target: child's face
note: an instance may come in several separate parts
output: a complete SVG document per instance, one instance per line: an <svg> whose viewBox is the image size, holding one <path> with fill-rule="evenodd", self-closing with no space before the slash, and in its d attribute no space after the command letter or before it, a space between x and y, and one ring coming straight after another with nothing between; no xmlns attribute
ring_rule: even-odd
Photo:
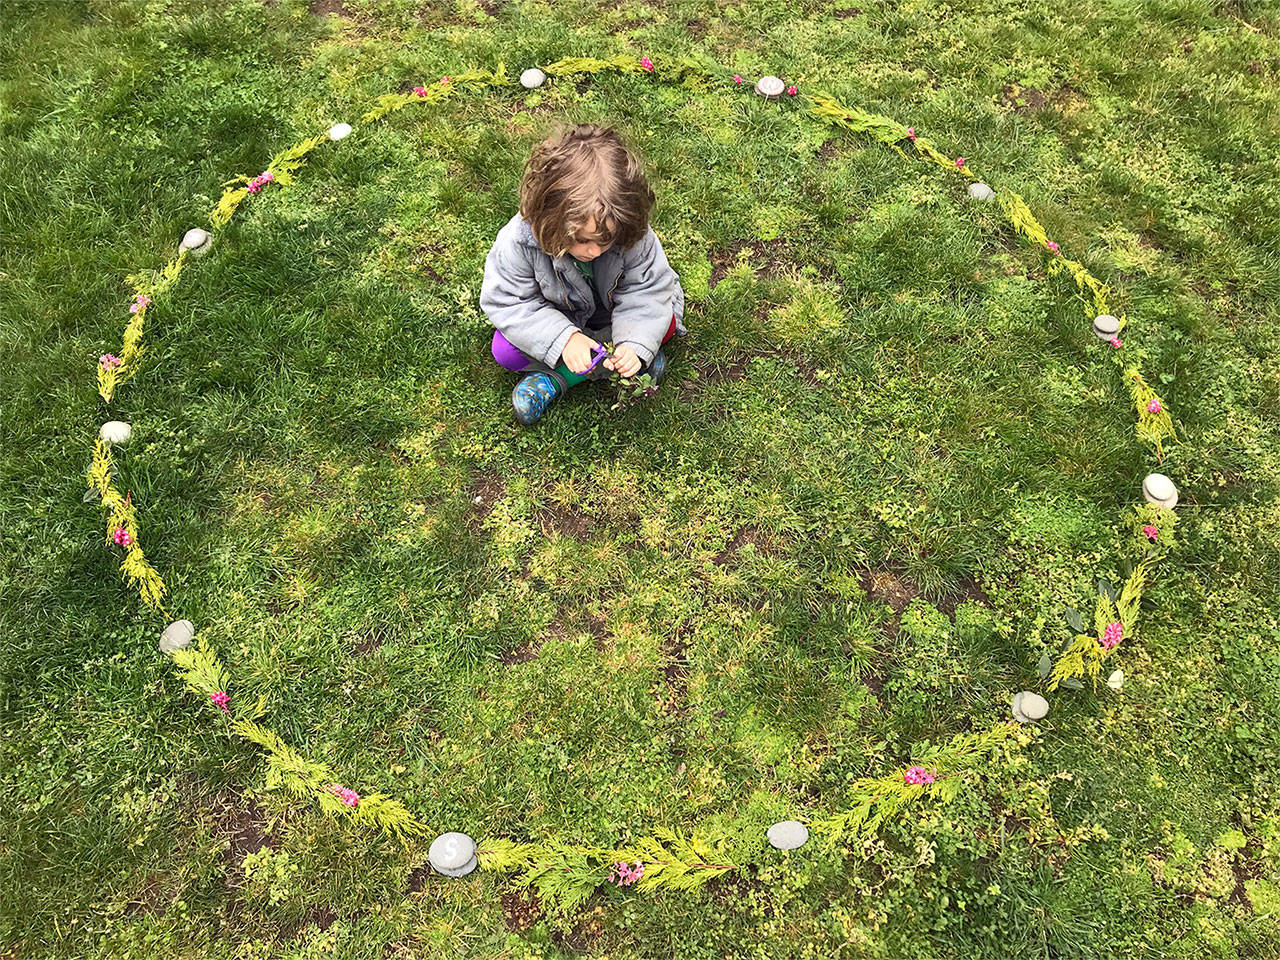
<svg viewBox="0 0 1280 960"><path fill-rule="evenodd" d="M597 226L594 218L589 218L576 240L578 241L568 247L568 254L579 261L590 261L595 259L613 244L603 244L596 239ZM606 221L607 226L612 227L611 223Z"/></svg>

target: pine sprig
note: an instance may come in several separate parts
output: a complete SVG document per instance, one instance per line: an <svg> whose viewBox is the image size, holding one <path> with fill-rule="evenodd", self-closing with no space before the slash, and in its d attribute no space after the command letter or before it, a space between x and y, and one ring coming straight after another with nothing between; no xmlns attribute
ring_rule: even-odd
<svg viewBox="0 0 1280 960"><path fill-rule="evenodd" d="M1130 368L1126 372L1127 385L1134 404L1137 416L1136 431L1139 439L1155 447L1158 462L1163 462L1163 438L1176 438L1172 419L1158 395L1148 384L1137 369ZM1154 401L1157 410L1151 410Z"/></svg>
<svg viewBox="0 0 1280 960"><path fill-rule="evenodd" d="M217 692L224 692L230 687L230 677L216 654L202 636L195 645L173 651L170 655L177 668L185 686L190 690L201 695L207 699Z"/></svg>
<svg viewBox="0 0 1280 960"><path fill-rule="evenodd" d="M1116 646L1108 648L1103 642L1108 626L1116 621L1122 625L1124 642L1132 641L1136 630L1141 599L1145 587L1150 567L1155 561L1155 557L1148 557L1133 570L1116 599L1104 592L1100 592L1095 606L1094 634L1077 634L1052 669L1047 679L1047 688L1051 691L1057 690L1064 680L1088 677L1095 686L1107 659L1114 653Z"/></svg>

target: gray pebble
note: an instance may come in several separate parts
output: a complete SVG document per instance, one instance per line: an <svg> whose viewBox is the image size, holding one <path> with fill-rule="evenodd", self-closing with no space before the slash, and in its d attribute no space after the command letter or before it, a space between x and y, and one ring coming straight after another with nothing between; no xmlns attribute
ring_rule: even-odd
<svg viewBox="0 0 1280 960"><path fill-rule="evenodd" d="M1104 314L1096 317L1093 323L1093 331L1098 338L1104 340L1108 341L1117 336L1120 328L1120 320L1112 315Z"/></svg>
<svg viewBox="0 0 1280 960"><path fill-rule="evenodd" d="M1142 485L1142 493L1147 502L1163 509L1172 509L1178 505L1178 492L1176 486L1167 476L1157 473L1152 473L1145 478Z"/></svg>
<svg viewBox="0 0 1280 960"><path fill-rule="evenodd" d="M127 443L131 436L131 428L128 423L120 421L108 421L101 426L99 435L101 439L110 444L121 445Z"/></svg>
<svg viewBox="0 0 1280 960"><path fill-rule="evenodd" d="M209 233L203 229L197 227L189 230L185 233L180 244L180 248L188 251L194 256L203 256L211 247L212 239Z"/></svg>
<svg viewBox="0 0 1280 960"><path fill-rule="evenodd" d="M1121 691L1124 680L1124 674L1122 669L1116 669L1108 678L1106 682L1108 687L1114 691Z"/></svg>
<svg viewBox="0 0 1280 960"><path fill-rule="evenodd" d="M476 856L476 845L474 840L465 834L458 832L450 832L438 836L432 843L428 852L428 860L433 869L447 876L457 877L464 876L475 870L478 864Z"/></svg>
<svg viewBox="0 0 1280 960"><path fill-rule="evenodd" d="M777 849L786 850L796 849L804 845L809 840L809 832L806 826L798 821L790 820L776 823L767 830L767 838L770 844Z"/></svg>
<svg viewBox="0 0 1280 960"><path fill-rule="evenodd" d="M350 124L344 122L336 124L329 129L328 134L329 138L333 141L342 140L352 132L352 128Z"/></svg>
<svg viewBox="0 0 1280 960"><path fill-rule="evenodd" d="M527 89L535 89L542 86L546 79L546 75L543 71L537 68L529 68L522 72L519 79L522 86Z"/></svg>
<svg viewBox="0 0 1280 960"><path fill-rule="evenodd" d="M983 201L991 200L995 196L995 192L988 184L981 182L973 182L968 185L967 190L968 196L972 199Z"/></svg>
<svg viewBox="0 0 1280 960"><path fill-rule="evenodd" d="M767 98L774 98L782 94L785 89L785 84L780 78L773 76L766 76L759 79L754 87L756 93Z"/></svg>
<svg viewBox="0 0 1280 960"><path fill-rule="evenodd" d="M161 634L159 648L162 653L169 654L180 649L184 649L189 646L194 636L194 625L190 620L182 619L170 623Z"/></svg>
<svg viewBox="0 0 1280 960"><path fill-rule="evenodd" d="M1040 695L1031 691L1022 691L1015 695L1012 706L1013 715L1020 723L1035 722L1046 716L1049 709L1048 701Z"/></svg>

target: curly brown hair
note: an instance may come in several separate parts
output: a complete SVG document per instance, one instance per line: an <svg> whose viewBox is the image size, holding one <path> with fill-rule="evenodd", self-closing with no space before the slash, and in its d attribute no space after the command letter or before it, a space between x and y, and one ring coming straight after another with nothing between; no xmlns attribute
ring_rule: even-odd
<svg viewBox="0 0 1280 960"><path fill-rule="evenodd" d="M553 256L563 256L570 246L581 240L588 221L595 219L595 240L628 248L645 236L655 196L644 174L642 162L614 128L595 124L579 124L559 127L533 149L520 184L520 214L531 223L533 235L544 251Z"/></svg>

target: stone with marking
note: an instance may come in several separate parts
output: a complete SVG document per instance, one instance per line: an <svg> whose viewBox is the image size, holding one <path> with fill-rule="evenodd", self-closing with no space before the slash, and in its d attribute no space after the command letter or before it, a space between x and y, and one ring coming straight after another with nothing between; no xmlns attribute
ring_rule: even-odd
<svg viewBox="0 0 1280 960"><path fill-rule="evenodd" d="M334 125L329 129L328 134L329 138L333 141L339 141L350 135L353 129L350 124L343 122Z"/></svg>
<svg viewBox="0 0 1280 960"><path fill-rule="evenodd" d="M131 427L127 422L119 421L109 421L102 424L99 435L102 440L112 445L122 445L128 442L131 436Z"/></svg>
<svg viewBox="0 0 1280 960"><path fill-rule="evenodd" d="M1033 691L1022 691L1015 695L1012 706L1013 717L1021 723L1035 722L1047 715L1049 708L1048 700Z"/></svg>
<svg viewBox="0 0 1280 960"><path fill-rule="evenodd" d="M447 876L456 877L464 876L475 870L478 865L475 841L465 834L458 832L450 832L438 836L432 843L428 852L428 860L434 870Z"/></svg>
<svg viewBox="0 0 1280 960"><path fill-rule="evenodd" d="M1120 329L1120 320L1113 315L1103 314L1096 317L1092 325L1095 336L1104 341L1109 341L1117 336Z"/></svg>
<svg viewBox="0 0 1280 960"><path fill-rule="evenodd" d="M161 634L159 648L162 653L170 654L177 650L184 649L189 646L194 636L194 625L189 619L182 619L170 623Z"/></svg>
<svg viewBox="0 0 1280 960"><path fill-rule="evenodd" d="M189 230L184 234L179 248L185 250L195 256L203 256L212 246L212 237L206 230L197 227Z"/></svg>
<svg viewBox="0 0 1280 960"><path fill-rule="evenodd" d="M974 182L969 184L966 190L968 196L972 199L983 201L991 200L995 197L995 192L990 186L983 182Z"/></svg>
<svg viewBox="0 0 1280 960"><path fill-rule="evenodd" d="M775 98L781 95L785 89L785 84L780 78L773 76L760 77L755 86L755 92L758 94L767 98Z"/></svg>
<svg viewBox="0 0 1280 960"><path fill-rule="evenodd" d="M1172 509L1178 505L1178 492L1176 486L1171 479L1162 474L1152 473L1145 478L1142 485L1142 493L1147 502L1162 509Z"/></svg>
<svg viewBox="0 0 1280 960"><path fill-rule="evenodd" d="M798 821L790 820L773 824L767 831L767 838L770 844L777 849L784 850L796 849L804 845L809 840L809 832L806 826Z"/></svg>
<svg viewBox="0 0 1280 960"><path fill-rule="evenodd" d="M519 79L522 86L527 89L535 89L542 86L546 79L546 74L541 70L535 67L527 69L522 72Z"/></svg>

